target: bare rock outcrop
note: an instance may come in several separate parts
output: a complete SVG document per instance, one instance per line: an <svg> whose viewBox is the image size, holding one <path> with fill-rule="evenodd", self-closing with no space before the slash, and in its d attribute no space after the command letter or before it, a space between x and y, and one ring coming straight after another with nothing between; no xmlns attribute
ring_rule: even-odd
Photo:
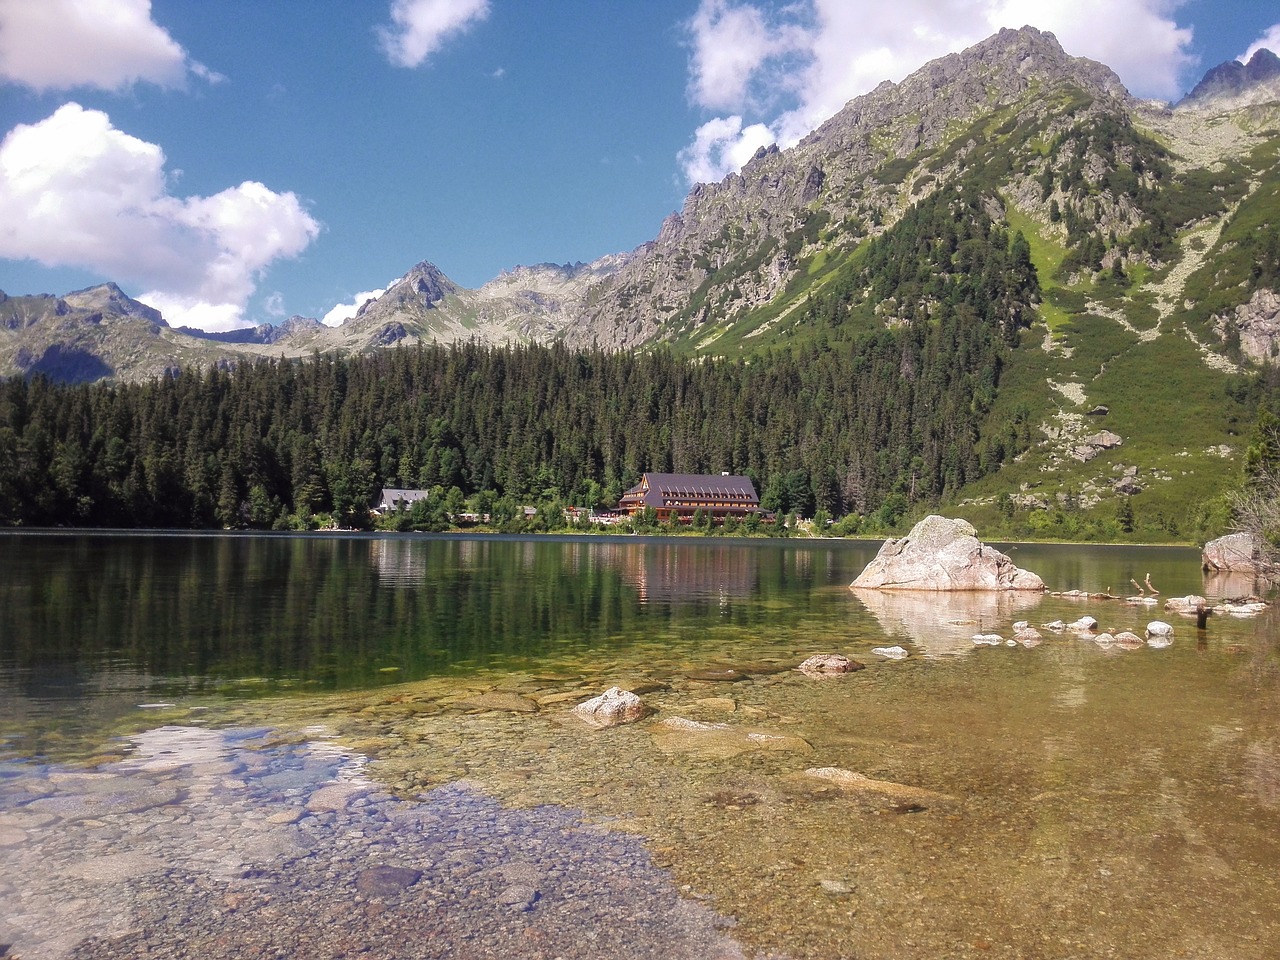
<svg viewBox="0 0 1280 960"><path fill-rule="evenodd" d="M1081 462L1088 462L1100 454L1103 450L1112 449L1121 445L1123 441L1121 437L1113 432L1104 430L1087 437L1071 450L1071 456Z"/></svg>
<svg viewBox="0 0 1280 960"><path fill-rule="evenodd" d="M1249 301L1238 306L1232 311L1214 318L1218 334L1226 340L1233 336L1238 338L1240 350L1245 356L1258 363L1274 363L1280 351L1280 292L1265 288L1260 288L1254 292Z"/></svg>
<svg viewBox="0 0 1280 960"><path fill-rule="evenodd" d="M1202 551L1202 569L1207 572L1234 572L1260 574L1264 571L1260 544L1254 535L1247 533L1236 533L1207 542Z"/></svg>
<svg viewBox="0 0 1280 960"><path fill-rule="evenodd" d="M878 553L852 584L852 588L875 588L887 590L958 591L1043 591L1046 585L1038 575L1017 567L1008 556L980 542L972 525L963 520L929 516L917 523L905 538L887 540Z"/></svg>

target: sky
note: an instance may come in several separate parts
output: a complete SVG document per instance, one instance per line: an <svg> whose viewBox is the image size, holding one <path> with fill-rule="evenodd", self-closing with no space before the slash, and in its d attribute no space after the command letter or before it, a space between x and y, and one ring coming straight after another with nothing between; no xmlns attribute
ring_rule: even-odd
<svg viewBox="0 0 1280 960"><path fill-rule="evenodd" d="M761 145L790 146L854 97L1006 27L1028 24L1054 32L1068 53L1103 61L1139 96L1177 100L1211 67L1266 46L1280 54L1280 5L1264 0L476 0L0 0L0 289L9 294L64 293L108 281L162 311L169 323L222 330L303 315L338 323L421 260L430 260L461 286L476 287L519 264L588 262L651 240L694 183L717 181L740 167Z"/></svg>

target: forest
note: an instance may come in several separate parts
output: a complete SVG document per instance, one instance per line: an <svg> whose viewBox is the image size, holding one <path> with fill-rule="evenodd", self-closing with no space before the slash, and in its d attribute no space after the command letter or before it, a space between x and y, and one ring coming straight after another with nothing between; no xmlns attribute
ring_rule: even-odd
<svg viewBox="0 0 1280 960"><path fill-rule="evenodd" d="M925 200L847 266L806 308L804 321L822 333L748 356L692 360L660 348L639 354L575 352L560 346L417 345L361 356L246 362L229 369L192 369L143 384L58 385L40 377L0 382L0 524L47 526L306 529L320 525L365 526L370 505L383 485L434 489L435 515L412 518L424 529L465 508L515 522L520 504L608 507L645 471L745 474L755 479L766 509L803 516L856 517L888 528L916 504L935 502L999 466L1031 442L1031 423L1016 420L988 429L987 418L1009 356L1031 316L1038 287L1024 241L991 221L977 196ZM868 325L868 299L897 290L900 313Z"/></svg>

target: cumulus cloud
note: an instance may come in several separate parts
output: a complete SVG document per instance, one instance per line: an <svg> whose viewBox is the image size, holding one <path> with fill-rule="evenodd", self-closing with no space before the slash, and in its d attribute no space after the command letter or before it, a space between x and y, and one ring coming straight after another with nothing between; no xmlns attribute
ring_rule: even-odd
<svg viewBox="0 0 1280 960"><path fill-rule="evenodd" d="M0 258L32 259L48 266L77 266L146 290L139 298L161 310L170 322L223 330L244 324L243 311L264 272L274 260L298 256L321 230L294 193L277 193L252 180L207 197L171 196L162 148L115 129L106 113L67 103L42 122L14 127L0 143Z"/></svg>
<svg viewBox="0 0 1280 960"><path fill-rule="evenodd" d="M420 65L441 47L448 38L466 30L474 23L484 19L489 13L489 0L393 0L390 12L393 25L378 28L378 34L384 52L393 65L412 68Z"/></svg>
<svg viewBox="0 0 1280 960"><path fill-rule="evenodd" d="M326 313L321 322L328 326L339 326L347 320L355 316L358 311L366 302L376 299L384 294L386 289L378 289L355 294L350 303L341 303L336 305Z"/></svg>
<svg viewBox="0 0 1280 960"><path fill-rule="evenodd" d="M1262 49L1266 49L1280 56L1280 22L1271 27L1238 58L1243 63L1247 63L1255 53Z"/></svg>
<svg viewBox="0 0 1280 960"><path fill-rule="evenodd" d="M744 127L741 116L713 119L699 127L695 133L694 141L680 153L679 160L690 182L712 182L723 178L726 172L740 169L752 156L759 147L769 145L776 138L767 125L757 123Z"/></svg>
<svg viewBox="0 0 1280 960"><path fill-rule="evenodd" d="M190 58L179 44L151 18L151 0L0 0L0 80L42 91L83 87L121 91L140 81L167 87L182 87L190 74L213 82L221 77Z"/></svg>
<svg viewBox="0 0 1280 960"><path fill-rule="evenodd" d="M763 7L747 4L735 6L727 0L704 0L689 24L692 43L690 94L695 103L710 109L734 109L753 100L768 99L766 88L770 81L786 83L785 62L788 55L805 52L811 41L809 32L800 23L790 23Z"/></svg>
<svg viewBox="0 0 1280 960"><path fill-rule="evenodd" d="M1112 67L1136 95L1172 98L1180 94L1179 76L1195 61L1189 52L1192 31L1178 27L1171 17L1180 0L897 0L891 6L845 0L704 0L686 26L690 43L689 97L697 107L729 114L703 124L679 158L689 182L716 181L748 160L768 130L766 141L789 147L854 98L887 79L897 81L930 60L975 43L1003 27L1035 26L1055 33L1068 53L1098 60Z"/></svg>

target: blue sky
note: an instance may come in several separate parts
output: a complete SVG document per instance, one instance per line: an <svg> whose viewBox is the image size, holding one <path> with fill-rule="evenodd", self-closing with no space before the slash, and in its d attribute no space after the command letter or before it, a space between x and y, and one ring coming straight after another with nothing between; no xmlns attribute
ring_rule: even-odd
<svg viewBox="0 0 1280 960"><path fill-rule="evenodd" d="M696 179L719 179L764 142L792 143L858 93L1008 26L1030 23L1055 32L1068 52L1106 61L1136 94L1176 99L1210 66L1245 53L1263 39L1280 49L1280 8L1253 0L899 0L891 5L844 0L282 0L0 0L0 288L11 294L62 293L110 279L161 309L171 322L222 328L301 315L321 317L382 287L424 258L472 288L519 263L587 261L650 240Z"/></svg>

